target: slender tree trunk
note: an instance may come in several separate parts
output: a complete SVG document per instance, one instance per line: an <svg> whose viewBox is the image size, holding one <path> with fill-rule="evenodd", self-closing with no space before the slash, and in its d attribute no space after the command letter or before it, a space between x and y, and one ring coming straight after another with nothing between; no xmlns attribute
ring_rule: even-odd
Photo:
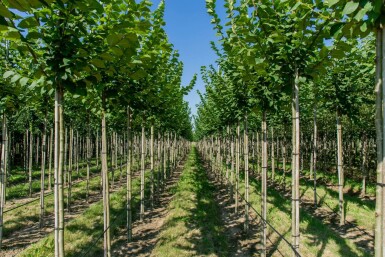
<svg viewBox="0 0 385 257"><path fill-rule="evenodd" d="M239 177L240 159L240 125L238 120L237 127L236 146L236 181L235 200L235 213L238 213L239 197Z"/></svg>
<svg viewBox="0 0 385 257"><path fill-rule="evenodd" d="M141 187L140 194L140 221L143 221L144 219L144 203L145 177L145 133L144 124L142 124L141 137L141 152L140 150L141 156L141 178L140 189Z"/></svg>
<svg viewBox="0 0 385 257"><path fill-rule="evenodd" d="M102 97L103 102L102 119L102 160L103 188L103 192L104 226L104 257L111 257L111 251L110 228L110 205L108 173L107 152L107 143L106 120L106 115L105 96L104 93Z"/></svg>
<svg viewBox="0 0 385 257"><path fill-rule="evenodd" d="M313 124L314 122L313 129L314 129L313 133L313 151L312 155L313 157L312 161L313 171L313 179L314 187L313 185L314 197L314 206L316 209L317 205L317 152L318 142L317 121L317 112L315 107L314 109L314 117Z"/></svg>
<svg viewBox="0 0 385 257"><path fill-rule="evenodd" d="M65 127L64 142L64 185L67 185L68 183L68 158L68 129L69 128Z"/></svg>
<svg viewBox="0 0 385 257"><path fill-rule="evenodd" d="M367 154L368 142L366 133L364 133L364 134L362 137L362 148L361 152L362 158L361 168L362 176L362 189L361 194L362 196L366 196L366 184L367 176L368 176L366 167L367 163Z"/></svg>
<svg viewBox="0 0 385 257"><path fill-rule="evenodd" d="M63 99L64 95L63 90L60 85L56 88L55 97L55 145L54 158L54 178L55 182L54 193L55 201L54 205L55 219L55 257L64 257L64 209L63 186L63 168L64 146L64 121L63 117L64 113L63 108Z"/></svg>
<svg viewBox="0 0 385 257"><path fill-rule="evenodd" d="M244 138L244 155L245 175L245 221L245 225L244 229L247 234L249 230L249 166L249 156L248 137L248 124L247 115L246 113L245 119Z"/></svg>
<svg viewBox="0 0 385 257"><path fill-rule="evenodd" d="M267 220L267 170L268 166L267 155L267 130L266 115L266 111L263 111L262 124L262 169L261 178L262 182L261 195L261 200L262 204L261 208L262 222L262 237L261 241L262 245L262 249L261 256L264 257L266 256L266 248L267 230L267 226L265 221Z"/></svg>
<svg viewBox="0 0 385 257"><path fill-rule="evenodd" d="M274 131L272 127L271 132L271 160L272 176L272 181L274 181L275 177L275 158L274 141Z"/></svg>
<svg viewBox="0 0 385 257"><path fill-rule="evenodd" d="M151 134L150 149L150 153L151 171L151 209L153 209L154 205L155 182L154 173L154 125L152 125L151 128Z"/></svg>
<svg viewBox="0 0 385 257"><path fill-rule="evenodd" d="M260 156L261 152L260 151L260 137L258 131L256 135L257 139L257 144L256 148L258 149L256 149L257 155L257 174L261 174L260 164L261 160Z"/></svg>
<svg viewBox="0 0 385 257"><path fill-rule="evenodd" d="M87 156L86 154L87 160L87 172L86 177L87 175L86 188L86 198L87 204L89 201L89 190L90 178L90 174L91 156L91 148L90 131L89 122L88 120L87 136L86 140L87 144L86 146Z"/></svg>
<svg viewBox="0 0 385 257"><path fill-rule="evenodd" d="M29 130L30 134L29 132L29 196L32 197L32 177L33 155L33 139L32 128L32 124L30 121L29 128L30 126Z"/></svg>
<svg viewBox="0 0 385 257"><path fill-rule="evenodd" d="M283 176L283 186L284 192L286 189L286 162L287 158L286 151L286 132L284 132L284 138L282 142L282 164L283 170L282 168Z"/></svg>
<svg viewBox="0 0 385 257"><path fill-rule="evenodd" d="M340 120L340 114L338 110L337 111L336 119L337 127L337 154L338 180L339 200L340 225L341 226L345 224L344 207L344 199L343 195L344 177L343 162L342 133L342 126Z"/></svg>
<svg viewBox="0 0 385 257"><path fill-rule="evenodd" d="M3 113L2 122L2 129L1 160L0 181L0 249L2 248L3 230L3 226L4 224L3 220L3 216L5 201L5 195L6 187L5 178L6 174L7 158L8 154L7 129L7 120L6 115L7 114Z"/></svg>
<svg viewBox="0 0 385 257"><path fill-rule="evenodd" d="M131 110L129 106L127 109L127 164L127 171L126 169L127 175L126 177L127 181L127 189L126 193L127 201L127 240L129 243L132 239L132 145L131 124Z"/></svg>
<svg viewBox="0 0 385 257"><path fill-rule="evenodd" d="M234 148L234 137L232 134L230 139L231 141L231 164L230 181L230 199L232 203L234 199L234 165L235 161Z"/></svg>
<svg viewBox="0 0 385 257"><path fill-rule="evenodd" d="M47 122L45 117L44 124L44 126L42 136L41 158L41 181L40 204L40 228L43 228L44 226L44 217L45 213L44 204L45 182L45 170L46 150L46 126L47 128L46 122Z"/></svg>
<svg viewBox="0 0 385 257"><path fill-rule="evenodd" d="M52 160L53 138L53 129L50 130L49 147L49 167L48 184L48 190L50 191L52 190L51 185L52 187L52 175L51 177L52 169Z"/></svg>
<svg viewBox="0 0 385 257"><path fill-rule="evenodd" d="M99 159L100 155L99 150L99 134L97 129L96 135L96 139L95 143L96 147L96 165L98 169L99 167Z"/></svg>
<svg viewBox="0 0 385 257"><path fill-rule="evenodd" d="M73 147L73 128L71 127L69 131L69 147L68 160L69 158L68 167L68 184L67 203L67 211L70 212L71 210L71 206L72 188L72 165Z"/></svg>
<svg viewBox="0 0 385 257"><path fill-rule="evenodd" d="M300 162L300 128L299 105L299 75L298 68L296 68L295 72L293 94L293 100L292 104L293 116L293 153L292 176L292 227L293 247L299 252L299 242L300 236L299 225L299 205L300 201L299 196L299 184ZM297 255L293 250L293 256Z"/></svg>

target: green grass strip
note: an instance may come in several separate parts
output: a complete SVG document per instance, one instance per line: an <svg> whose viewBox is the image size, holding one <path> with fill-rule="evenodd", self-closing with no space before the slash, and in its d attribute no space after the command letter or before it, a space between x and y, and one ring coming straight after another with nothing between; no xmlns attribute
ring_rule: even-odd
<svg viewBox="0 0 385 257"><path fill-rule="evenodd" d="M159 236L159 240L151 255L160 257L175 256L227 256L228 249L228 245L221 219L219 205L215 202L214 195L215 188L210 182L198 156L197 151L194 147L190 154L186 165L177 186L172 190L175 194L173 199L168 208L168 214Z"/></svg>

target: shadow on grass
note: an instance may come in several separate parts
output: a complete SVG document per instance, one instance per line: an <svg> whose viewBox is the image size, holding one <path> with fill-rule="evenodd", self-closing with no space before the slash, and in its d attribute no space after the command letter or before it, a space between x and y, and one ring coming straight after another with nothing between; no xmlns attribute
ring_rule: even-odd
<svg viewBox="0 0 385 257"><path fill-rule="evenodd" d="M338 252L340 256L357 256L357 255L346 242L347 239L342 238L339 234L334 231L327 225L322 223L322 221L314 217L305 210L301 209L300 211L301 223L301 234L305 234L314 240L313 241L312 246L321 246L318 250L317 248L316 256L323 256L325 250L327 245L330 241L334 241L338 246ZM290 222L291 209L290 200L283 192L274 191L271 186L268 190L268 203L272 205L280 211L287 214ZM254 178L250 178L250 183L253 187L260 188L261 183ZM356 248L362 256L371 256L369 253L359 248ZM280 240L273 242L274 245L278 245ZM288 226L292 226L289 223ZM303 225L305 222L306 226ZM322 202L324 199L321 199Z"/></svg>
<svg viewBox="0 0 385 257"><path fill-rule="evenodd" d="M224 229L221 219L220 210L218 205L214 199L215 186L210 183L201 161L198 156L196 148L194 148L190 156L189 163L182 174L175 193L174 199L171 204L170 215L163 226L161 237L153 254L156 256L164 256L167 252L167 256L174 256L186 254L197 256L211 255L222 256L227 256L228 249L227 239L223 233ZM183 234L183 231L177 231L182 225L187 232ZM166 233L171 236L165 236Z"/></svg>

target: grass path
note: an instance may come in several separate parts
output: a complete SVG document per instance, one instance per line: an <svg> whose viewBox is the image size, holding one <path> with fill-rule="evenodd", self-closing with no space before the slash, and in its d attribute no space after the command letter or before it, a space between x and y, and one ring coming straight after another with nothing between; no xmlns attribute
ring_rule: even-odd
<svg viewBox="0 0 385 257"><path fill-rule="evenodd" d="M181 257L186 256L227 256L228 248L228 244L221 218L219 206L215 201L214 195L215 187L210 183L206 173L199 159L195 146L190 154L186 165L177 186L175 188L175 195L168 209L168 213L160 234L158 242L150 256L168 257L166 256L176 256Z"/></svg>

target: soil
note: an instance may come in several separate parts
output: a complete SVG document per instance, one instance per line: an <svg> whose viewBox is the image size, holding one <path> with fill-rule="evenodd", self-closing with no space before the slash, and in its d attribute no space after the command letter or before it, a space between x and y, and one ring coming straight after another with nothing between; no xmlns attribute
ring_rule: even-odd
<svg viewBox="0 0 385 257"><path fill-rule="evenodd" d="M133 240L127 244L126 229L120 229L117 233L117 237L113 239L112 244L113 256L135 256L137 257L150 256L152 251L158 242L158 237L168 212L168 206L173 198L172 188L176 185L182 172L184 165L178 165L177 169L173 173L170 179L166 183L164 190L160 194L157 202L152 210L148 205L146 209L144 221L140 221L136 216L133 224L133 228L132 230ZM181 162L185 164L185 161Z"/></svg>

